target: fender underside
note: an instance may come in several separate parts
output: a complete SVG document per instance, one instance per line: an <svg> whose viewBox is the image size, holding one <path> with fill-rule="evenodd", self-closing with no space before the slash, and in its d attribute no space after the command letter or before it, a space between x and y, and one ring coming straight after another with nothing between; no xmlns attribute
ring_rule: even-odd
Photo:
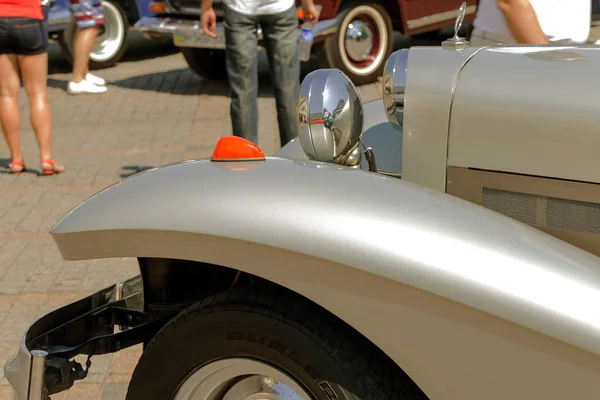
<svg viewBox="0 0 600 400"><path fill-rule="evenodd" d="M71 260L112 257L140 257L182 259L226 266L267 279L303 295L340 317L379 347L407 372L431 399L479 399L530 398L563 399L577 392L579 398L591 398L600 392L600 332L595 310L588 306L600 298L600 270L597 258L543 233L462 200L392 178L322 163L268 157L266 161L217 163L204 159L171 165L135 175L81 203L50 230L64 258ZM570 302L556 302L557 291Z"/></svg>

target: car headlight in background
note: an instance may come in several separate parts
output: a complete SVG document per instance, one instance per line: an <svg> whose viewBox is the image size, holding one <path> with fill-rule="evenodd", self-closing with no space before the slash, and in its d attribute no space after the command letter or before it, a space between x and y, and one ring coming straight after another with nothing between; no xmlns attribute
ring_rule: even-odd
<svg viewBox="0 0 600 400"><path fill-rule="evenodd" d="M383 75L382 93L382 97L387 117L390 122L399 130L402 126L406 84L407 66L409 53L409 49L402 49L391 54L386 63Z"/></svg>

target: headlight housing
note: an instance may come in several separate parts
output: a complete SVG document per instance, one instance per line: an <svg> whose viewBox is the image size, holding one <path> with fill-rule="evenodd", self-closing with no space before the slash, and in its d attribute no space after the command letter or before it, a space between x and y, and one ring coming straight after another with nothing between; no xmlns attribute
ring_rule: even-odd
<svg viewBox="0 0 600 400"><path fill-rule="evenodd" d="M405 96L406 81L408 57L409 53L409 49L402 49L391 54L386 63L383 75L382 93L382 97L386 113L388 119L396 128L401 129L403 122L403 115Z"/></svg>
<svg viewBox="0 0 600 400"><path fill-rule="evenodd" d="M362 132L363 124L363 109L361 100L357 89L347 76L338 69L321 69L312 72L307 75L301 84L297 102L296 119L300 143L303 150L311 160L334 163L342 165L353 166L360 165L360 151L358 147Z"/></svg>

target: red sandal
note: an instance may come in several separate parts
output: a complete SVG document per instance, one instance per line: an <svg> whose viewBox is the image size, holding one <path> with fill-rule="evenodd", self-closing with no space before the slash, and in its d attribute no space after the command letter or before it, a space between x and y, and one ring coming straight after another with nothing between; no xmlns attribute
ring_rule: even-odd
<svg viewBox="0 0 600 400"><path fill-rule="evenodd" d="M18 175L19 174L24 171L25 171L25 165L23 161L10 161L8 165L10 174Z"/></svg>
<svg viewBox="0 0 600 400"><path fill-rule="evenodd" d="M41 170L42 175L52 175L61 173L65 171L65 170L64 166L56 164L56 162L52 159L42 159L41 162Z"/></svg>

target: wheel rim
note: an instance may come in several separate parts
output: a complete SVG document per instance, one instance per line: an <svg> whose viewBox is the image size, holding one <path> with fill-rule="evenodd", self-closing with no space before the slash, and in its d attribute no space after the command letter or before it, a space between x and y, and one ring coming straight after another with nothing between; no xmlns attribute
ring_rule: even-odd
<svg viewBox="0 0 600 400"><path fill-rule="evenodd" d="M374 40L374 35L370 23L359 19L356 19L351 22L346 30L345 39L345 49L347 54L353 62L361 63L368 60L373 53L374 47L378 45Z"/></svg>
<svg viewBox="0 0 600 400"><path fill-rule="evenodd" d="M192 373L182 384L173 400L310 400L311 398L305 391L292 377L269 365L260 361L244 358L228 358L209 363Z"/></svg>
<svg viewBox="0 0 600 400"><path fill-rule="evenodd" d="M342 21L338 44L344 66L353 73L357 75L369 75L380 67L383 61L388 43L387 30L386 24L380 13L374 8L370 6L358 6L350 11Z"/></svg>
<svg viewBox="0 0 600 400"><path fill-rule="evenodd" d="M104 26L94 43L90 57L93 61L100 62L105 61L113 57L117 54L123 43L125 31L124 21L118 8L113 4L109 2L102 2L104 17Z"/></svg>

